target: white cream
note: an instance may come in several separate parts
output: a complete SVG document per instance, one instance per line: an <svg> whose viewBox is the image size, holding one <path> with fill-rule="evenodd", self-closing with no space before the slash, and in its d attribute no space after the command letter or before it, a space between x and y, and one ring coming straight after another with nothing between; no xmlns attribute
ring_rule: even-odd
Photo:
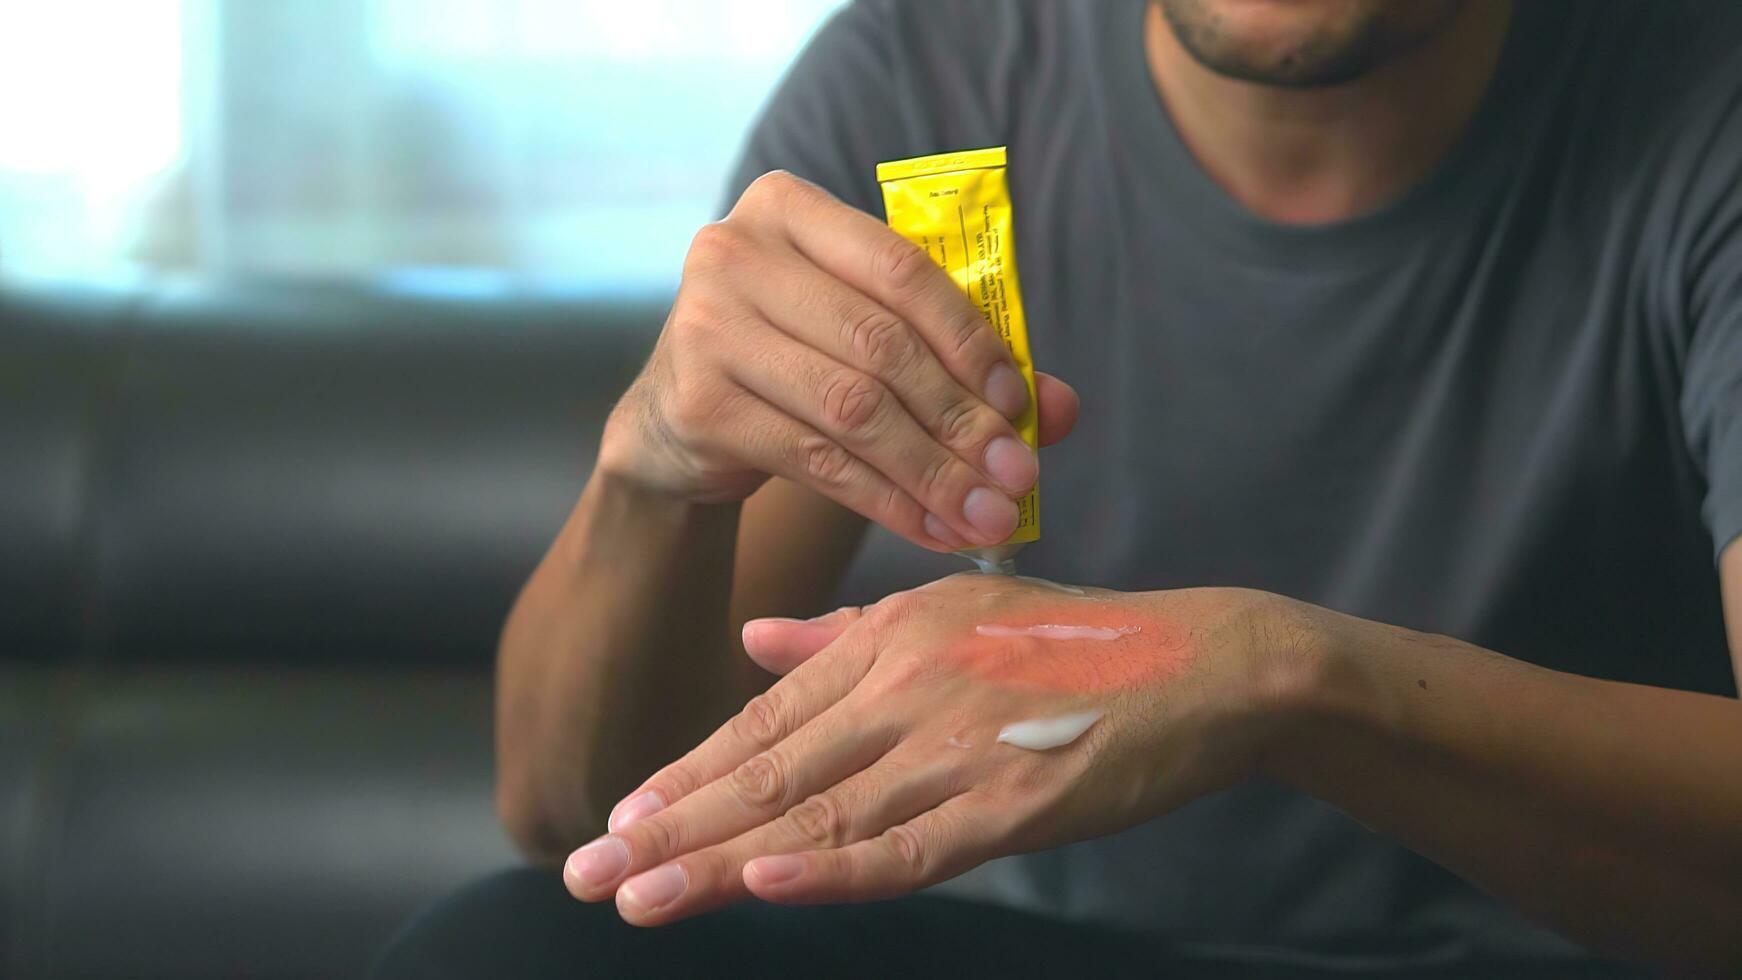
<svg viewBox="0 0 1742 980"><path fill-rule="evenodd" d="M1040 624L1018 627L995 624L983 624L975 627L978 635L998 637L1030 636L1058 640L1114 640L1142 631L1140 626L1105 627L1057 624Z"/></svg>
<svg viewBox="0 0 1742 980"><path fill-rule="evenodd" d="M1000 545L963 549L955 553L971 560L982 574L1013 576L1015 572L1015 556L1024 546L1020 543L1006 543Z"/></svg>
<svg viewBox="0 0 1742 980"><path fill-rule="evenodd" d="M1077 739L1102 717L1103 711L1098 708L1050 718L1027 720L1006 725L999 732L996 741L1035 751L1042 751L1069 744Z"/></svg>
<svg viewBox="0 0 1742 980"><path fill-rule="evenodd" d="M1014 575L1013 577L1021 581L1057 591L1078 596L1087 596L1086 590L1077 587L1035 577L1022 575Z"/></svg>
<svg viewBox="0 0 1742 980"><path fill-rule="evenodd" d="M981 574L1015 576L1015 563L1014 558L1000 558L987 557L967 552L959 552L974 562Z"/></svg>

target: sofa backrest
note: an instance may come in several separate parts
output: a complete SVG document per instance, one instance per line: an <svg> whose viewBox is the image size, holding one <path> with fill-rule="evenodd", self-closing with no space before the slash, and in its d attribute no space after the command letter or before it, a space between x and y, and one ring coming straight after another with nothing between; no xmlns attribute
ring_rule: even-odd
<svg viewBox="0 0 1742 980"><path fill-rule="evenodd" d="M0 646L7 658L200 660L248 657L303 661L487 662L504 612L586 479L602 419L648 351L664 312L657 304L604 306L575 299L430 299L345 287L163 288L125 293L13 290L0 297L0 592Z"/></svg>
<svg viewBox="0 0 1742 980"><path fill-rule="evenodd" d="M347 286L235 284L110 290L13 288L0 294L0 652L5 659L488 664L506 609L571 507L586 479L606 415L651 348L664 314L663 302L611 303L552 296L419 296ZM857 563L843 597L864 602L961 564L876 533Z"/></svg>

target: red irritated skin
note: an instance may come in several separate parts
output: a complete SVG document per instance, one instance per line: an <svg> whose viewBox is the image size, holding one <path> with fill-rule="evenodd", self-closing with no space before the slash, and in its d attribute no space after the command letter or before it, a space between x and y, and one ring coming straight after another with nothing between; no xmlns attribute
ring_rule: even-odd
<svg viewBox="0 0 1742 980"><path fill-rule="evenodd" d="M1177 624L1161 616L1135 617L1127 611L1086 600L1062 600L1056 608L1040 608L998 623L995 630L982 626L967 634L953 652L966 669L994 684L1021 689L1090 695L1140 689L1188 667L1187 632Z"/></svg>
<svg viewBox="0 0 1742 980"><path fill-rule="evenodd" d="M1084 589L1080 596L1030 579L963 574L811 621L755 620L744 629L750 656L785 676L702 744L652 776L614 808L609 833L571 854L563 877L574 896L590 902L613 898L626 921L643 926L668 923L752 895L778 902L808 903L892 897L944 880L990 859L1116 832L1244 777L1283 718L1293 669L1279 638L1299 605L1264 593L1215 589L1139 594ZM1081 738L1036 752L995 741L1003 725L1093 710L1103 714Z"/></svg>

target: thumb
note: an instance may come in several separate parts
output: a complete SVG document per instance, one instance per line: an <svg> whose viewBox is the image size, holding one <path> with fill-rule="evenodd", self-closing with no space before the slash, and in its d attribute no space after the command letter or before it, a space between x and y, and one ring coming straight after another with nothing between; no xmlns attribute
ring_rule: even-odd
<svg viewBox="0 0 1742 980"><path fill-rule="evenodd" d="M829 645L862 615L859 607L844 607L833 612L807 620L780 618L761 618L746 622L742 631L742 640L745 651L755 663L774 674L784 675Z"/></svg>

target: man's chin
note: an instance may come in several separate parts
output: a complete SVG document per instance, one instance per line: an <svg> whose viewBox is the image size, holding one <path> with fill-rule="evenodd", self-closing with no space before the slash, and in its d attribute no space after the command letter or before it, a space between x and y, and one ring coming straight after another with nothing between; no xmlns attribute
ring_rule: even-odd
<svg viewBox="0 0 1742 980"><path fill-rule="evenodd" d="M1329 87L1354 81L1426 40L1450 20L1464 0L1436 0L1426 3L1401 3L1390 0L1154 0L1183 48L1201 65L1222 76L1263 85L1297 89Z"/></svg>

